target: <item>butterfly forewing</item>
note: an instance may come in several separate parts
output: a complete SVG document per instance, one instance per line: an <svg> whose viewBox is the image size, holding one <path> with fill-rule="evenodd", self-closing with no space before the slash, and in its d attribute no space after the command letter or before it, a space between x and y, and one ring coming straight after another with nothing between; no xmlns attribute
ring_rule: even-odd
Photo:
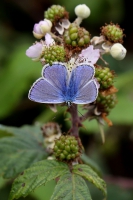
<svg viewBox="0 0 133 200"><path fill-rule="evenodd" d="M86 104L95 101L95 98L96 100L98 90L97 85L94 79L95 69L93 65L84 64L80 64L82 65L77 66L72 72L69 83L67 93L67 99L74 103L79 104Z"/></svg>
<svg viewBox="0 0 133 200"><path fill-rule="evenodd" d="M43 68L42 73L43 77L39 79L34 83L29 92L29 98L30 100L42 103L50 103L55 104L65 102L66 87L67 77L67 72L66 68L63 64L55 63L51 66L47 65Z"/></svg>
<svg viewBox="0 0 133 200"><path fill-rule="evenodd" d="M43 67L42 74L42 76L46 78L47 80L48 81L55 87L61 91L62 91L62 92L65 96L66 91L66 87L68 75L66 67L63 64L54 62L52 66L46 65L44 69Z"/></svg>
<svg viewBox="0 0 133 200"><path fill-rule="evenodd" d="M70 83L68 84L72 85L71 84L73 85L74 84L77 89L78 90L83 87L93 78L95 73L95 69L93 65L86 64L83 63L79 65L72 71L71 80L70 78Z"/></svg>

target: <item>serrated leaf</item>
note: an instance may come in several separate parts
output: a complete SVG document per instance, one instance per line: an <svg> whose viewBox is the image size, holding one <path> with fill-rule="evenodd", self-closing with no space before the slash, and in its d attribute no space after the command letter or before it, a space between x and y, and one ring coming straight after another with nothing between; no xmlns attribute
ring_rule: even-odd
<svg viewBox="0 0 133 200"><path fill-rule="evenodd" d="M14 182L13 183L9 198L9 200L17 199L18 198L22 196L25 197L31 192L38 187L42 185L47 183L47 182L56 178L68 172L68 167L65 163L54 161L56 160L44 160L31 165L33 166L29 168L24 171L23 174L16 178Z"/></svg>
<svg viewBox="0 0 133 200"><path fill-rule="evenodd" d="M58 181L53 194L50 200L92 200L88 187L84 179L80 176L76 174L69 172L60 177L60 180Z"/></svg>
<svg viewBox="0 0 133 200"><path fill-rule="evenodd" d="M81 157L82 161L86 164L90 166L99 176L101 175L101 171L99 167L96 162L95 162L84 153L81 155Z"/></svg>
<svg viewBox="0 0 133 200"><path fill-rule="evenodd" d="M33 126L25 126L21 128L10 127L2 126L1 124L0 128L0 132L2 131L12 134L12 137L3 137L0 141L0 156L1 160L0 165L0 174L5 178L13 178L16 176L25 169L29 167L35 162L39 161L45 158L46 158L47 154L42 144L43 138L40 128L41 127Z"/></svg>
<svg viewBox="0 0 133 200"><path fill-rule="evenodd" d="M103 192L103 193L106 198L106 192L107 194L106 188L106 184L104 180L100 178L96 172L90 167L88 165L82 164L78 164L74 166L73 167L73 173L77 174L81 176L90 182Z"/></svg>

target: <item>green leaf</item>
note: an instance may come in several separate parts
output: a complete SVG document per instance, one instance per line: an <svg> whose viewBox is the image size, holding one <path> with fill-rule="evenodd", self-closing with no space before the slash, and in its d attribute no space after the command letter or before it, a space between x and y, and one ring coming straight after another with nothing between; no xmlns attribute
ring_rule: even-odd
<svg viewBox="0 0 133 200"><path fill-rule="evenodd" d="M0 141L0 156L1 160L0 165L0 174L2 174L4 178L13 178L16 176L25 169L32 165L33 163L41 160L45 158L46 158L47 154L44 149L42 141L43 141L43 137L39 126L26 126L19 128L2 126L1 124L0 129L0 133L5 131L7 133L12 134L12 137L3 137Z"/></svg>
<svg viewBox="0 0 133 200"><path fill-rule="evenodd" d="M81 157L82 161L86 164L90 166L99 176L101 175L101 171L98 165L96 164L98 163L96 163L90 158L85 154L82 154Z"/></svg>
<svg viewBox="0 0 133 200"><path fill-rule="evenodd" d="M73 171L74 173L79 175L81 176L93 184L99 189L103 192L103 193L106 198L106 185L103 179L102 180L94 170L87 165L83 164L78 164L73 167Z"/></svg>
<svg viewBox="0 0 133 200"><path fill-rule="evenodd" d="M60 180L58 181L53 194L50 200L92 200L88 187L84 179L80 176L76 174L69 172L60 177Z"/></svg>
<svg viewBox="0 0 133 200"><path fill-rule="evenodd" d="M18 177L17 177L13 183L9 198L9 200L17 199L18 198L22 196L25 197L31 192L35 189L43 184L45 184L49 181L63 175L64 174L68 172L68 167L65 163L54 161L56 160L45 160L36 163L32 165L33 166L29 168L24 171L23 174Z"/></svg>

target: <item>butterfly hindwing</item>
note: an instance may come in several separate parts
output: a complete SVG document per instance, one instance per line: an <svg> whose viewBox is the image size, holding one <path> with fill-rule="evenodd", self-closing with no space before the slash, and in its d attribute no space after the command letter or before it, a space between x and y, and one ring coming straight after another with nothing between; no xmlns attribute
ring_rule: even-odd
<svg viewBox="0 0 133 200"><path fill-rule="evenodd" d="M98 87L96 82L95 79L93 79L89 82L83 87L79 89L79 90L74 101L73 102L73 103L78 104L86 104L94 102L96 100L98 93Z"/></svg>

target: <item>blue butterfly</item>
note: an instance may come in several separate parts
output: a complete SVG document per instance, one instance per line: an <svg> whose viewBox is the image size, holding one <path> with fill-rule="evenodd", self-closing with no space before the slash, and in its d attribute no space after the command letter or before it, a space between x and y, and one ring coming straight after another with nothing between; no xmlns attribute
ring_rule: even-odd
<svg viewBox="0 0 133 200"><path fill-rule="evenodd" d="M67 68L63 63L58 62L54 62L51 67L49 64L48 64L43 67L42 72L42 77L37 80L36 81L32 86L29 92L28 96L30 100L41 103L53 104L57 104L65 102L70 107L71 103L78 104L86 104L94 102L96 100L98 93L98 84L96 80L94 79L95 69L92 65L84 63L80 64L74 68L70 74L69 76Z"/></svg>

